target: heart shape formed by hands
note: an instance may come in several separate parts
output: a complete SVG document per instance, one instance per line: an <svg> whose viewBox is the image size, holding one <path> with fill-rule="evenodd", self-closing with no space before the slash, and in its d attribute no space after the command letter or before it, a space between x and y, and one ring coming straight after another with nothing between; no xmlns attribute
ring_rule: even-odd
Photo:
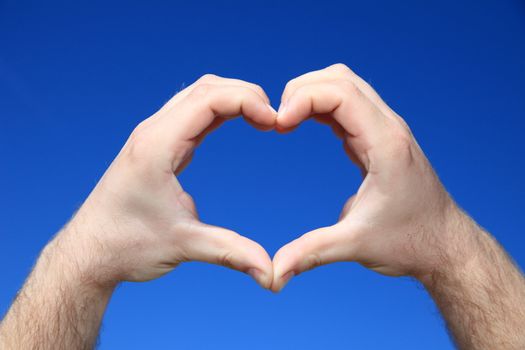
<svg viewBox="0 0 525 350"><path fill-rule="evenodd" d="M274 291L280 291L291 277L317 266L340 261L356 261L382 274L424 276L439 262L439 257L425 246L431 243L438 246L434 230L443 224L443 218L454 206L403 119L388 107L370 85L341 63L322 70L311 72L290 81L285 87L278 113L271 106L262 87L239 80L206 75L174 97L156 113L138 125L117 157L70 224L74 232L79 232L85 246L109 252L99 261L97 268L107 272L99 283L125 280L142 281L158 277L170 271L181 262L196 260L224 265L250 274L261 285ZM194 149L207 135L228 119L242 114L251 125L261 130L291 131L303 121L311 117L330 126L342 141L349 158L361 169L364 179L357 193L348 199L337 223L307 233L282 247L272 260L259 244L230 230L201 223L191 196L183 190L176 177L190 161ZM86 229L84 222L97 222L97 226Z"/></svg>

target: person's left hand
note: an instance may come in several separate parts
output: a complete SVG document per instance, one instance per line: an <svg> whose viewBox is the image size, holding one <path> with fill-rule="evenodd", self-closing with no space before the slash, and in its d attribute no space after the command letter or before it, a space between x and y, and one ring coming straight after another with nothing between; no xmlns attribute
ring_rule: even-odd
<svg viewBox="0 0 525 350"><path fill-rule="evenodd" d="M444 262L458 264L466 254L455 254L457 246L467 246L477 238L467 233L458 235L458 226L464 215L447 193L403 119L389 107L368 84L347 67L340 63L321 70L308 73L294 79L288 83L282 96L282 103L276 123L277 130L284 131L292 130L304 120L312 117L331 126L338 137L342 139L347 155L360 169L364 178L358 192L350 197L344 206L337 223L311 231L282 247L274 256L274 279L272 290L279 292L292 276L321 265L342 261L354 261L380 273L393 276L408 275L424 280L430 278L437 269L443 266Z"/></svg>

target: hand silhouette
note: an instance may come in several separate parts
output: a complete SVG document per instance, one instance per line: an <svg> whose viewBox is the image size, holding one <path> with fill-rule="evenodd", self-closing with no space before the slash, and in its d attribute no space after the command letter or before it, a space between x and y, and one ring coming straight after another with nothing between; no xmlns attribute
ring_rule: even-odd
<svg viewBox="0 0 525 350"><path fill-rule="evenodd" d="M424 278L441 262L441 255L448 251L454 240L446 226L460 212L443 187L403 119L388 107L369 85L344 65L336 64L322 70L308 73L290 81L283 92L281 105L279 109L276 128L283 133L292 130L306 119L312 117L331 126L337 136L341 138L349 158L361 169L364 179L357 193L348 199L336 224L311 231L281 248L274 257L274 279L271 290L280 291L291 277L320 265L341 261L355 261L382 274L397 276L410 275Z"/></svg>
<svg viewBox="0 0 525 350"><path fill-rule="evenodd" d="M272 263L266 251L258 244L230 230L205 224L199 221L194 203L190 195L184 191L176 177L190 161L193 150L207 134L221 125L226 119L242 114L252 125L262 130L273 129L276 113L269 105L268 97L260 87L243 81L206 75L174 97L155 114L138 125L119 154L73 219L58 239L70 248L64 251L75 252L73 258L91 278L102 284L113 284L122 281L143 281L153 279L165 274L182 262L195 260L224 265L252 275L260 285L268 289L272 281ZM98 252L95 260L82 252Z"/></svg>

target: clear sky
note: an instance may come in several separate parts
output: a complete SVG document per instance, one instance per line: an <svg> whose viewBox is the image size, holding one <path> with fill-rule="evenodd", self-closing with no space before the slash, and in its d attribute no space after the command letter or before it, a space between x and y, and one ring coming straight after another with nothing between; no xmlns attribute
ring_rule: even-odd
<svg viewBox="0 0 525 350"><path fill-rule="evenodd" d="M3 315L45 244L81 204L138 122L152 114L176 92L206 72L243 79L263 85L276 108L285 84L292 77L342 61L372 84L384 98L407 121L445 185L462 207L496 236L521 267L525 266L524 194L525 58L525 3L521 1L235 1L43 1L2 0L0 6L0 311ZM218 266L188 262L161 279L143 284L125 283L117 289L107 312L101 336L101 349L447 349L453 348L433 303L424 290L411 279L384 277L351 262L322 267L297 277L278 295L262 290L248 276ZM272 256L280 246L311 229L334 223L345 200L359 187L361 177L328 127L308 121L292 134L261 133L239 119L226 124L203 142L191 164L180 177L181 183L194 197L204 222L229 227L261 243Z"/></svg>

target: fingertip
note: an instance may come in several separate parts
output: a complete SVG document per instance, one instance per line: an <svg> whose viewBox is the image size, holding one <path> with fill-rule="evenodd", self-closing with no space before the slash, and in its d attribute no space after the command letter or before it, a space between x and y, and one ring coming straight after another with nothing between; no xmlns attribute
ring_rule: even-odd
<svg viewBox="0 0 525 350"><path fill-rule="evenodd" d="M275 117L277 117L278 112L271 106L272 105L268 103L267 106Z"/></svg>
<svg viewBox="0 0 525 350"><path fill-rule="evenodd" d="M257 104L257 108L250 113L244 113L245 112L249 112L250 106L247 105L243 106L243 112L244 117L250 124L256 128L261 131L269 131L275 128L277 116L277 112L268 102L260 100L263 104Z"/></svg>
<svg viewBox="0 0 525 350"><path fill-rule="evenodd" d="M275 130L279 133L283 134L291 132L298 128L300 121L296 121L290 113L290 108L288 105L284 107L281 106L277 115L275 123Z"/></svg>
<svg viewBox="0 0 525 350"><path fill-rule="evenodd" d="M286 101L282 101L280 105L277 113L276 120L277 126L279 126L281 130L286 128L283 122L283 121L287 120L285 118L287 108L288 110Z"/></svg>
<svg viewBox="0 0 525 350"><path fill-rule="evenodd" d="M254 121L250 119L246 118L244 118L246 122L256 129L260 131L267 132L275 129L275 120L272 125L265 124L261 124Z"/></svg>
<svg viewBox="0 0 525 350"><path fill-rule="evenodd" d="M278 110L278 114L281 115L282 115L286 112L287 108L287 103L286 101L282 101L280 105Z"/></svg>
<svg viewBox="0 0 525 350"><path fill-rule="evenodd" d="M268 127L264 130L262 131L269 131L274 130L277 124L278 113L269 102L267 105L267 106L272 116L272 124L267 126Z"/></svg>
<svg viewBox="0 0 525 350"><path fill-rule="evenodd" d="M273 276L270 274L266 273L261 270L257 268L251 268L246 272L264 289L269 289L271 288Z"/></svg>
<svg viewBox="0 0 525 350"><path fill-rule="evenodd" d="M285 274L281 277L281 281L280 286L281 284L280 290L282 290L295 275L294 271L289 271L289 272Z"/></svg>
<svg viewBox="0 0 525 350"><path fill-rule="evenodd" d="M292 131L296 129L300 124L304 120L308 119L309 115L303 111L304 108L298 100L299 99L292 97L282 102L279 108L276 120L276 130L281 133L287 133Z"/></svg>
<svg viewBox="0 0 525 350"><path fill-rule="evenodd" d="M325 264L337 261L341 261L345 260L348 249L340 249L341 243L341 236L338 228L335 226L320 228L309 232L282 247L278 250L273 259L274 278L273 283L271 288L273 292L278 292L283 289L290 279L299 274Z"/></svg>
<svg viewBox="0 0 525 350"><path fill-rule="evenodd" d="M295 275L294 271L289 271L274 281L271 286L271 291L275 293L278 293L283 290L283 289L288 283Z"/></svg>
<svg viewBox="0 0 525 350"><path fill-rule="evenodd" d="M289 254L289 243L279 249L274 256L272 261L273 267L273 279L271 287L271 292L277 293L281 291L288 282L295 274L295 263L292 255Z"/></svg>
<svg viewBox="0 0 525 350"><path fill-rule="evenodd" d="M264 289L270 289L273 281L273 264L271 259L267 252L261 245L256 242L250 240L253 245L253 250L249 257L251 260L252 258L251 267L245 272L248 274Z"/></svg>
<svg viewBox="0 0 525 350"><path fill-rule="evenodd" d="M233 231L219 227L200 223L192 226L194 230L192 244L188 246L188 259L212 263L228 267L250 275L260 286L266 289L270 288L273 278L273 265L270 257L267 252L261 245L254 241Z"/></svg>

